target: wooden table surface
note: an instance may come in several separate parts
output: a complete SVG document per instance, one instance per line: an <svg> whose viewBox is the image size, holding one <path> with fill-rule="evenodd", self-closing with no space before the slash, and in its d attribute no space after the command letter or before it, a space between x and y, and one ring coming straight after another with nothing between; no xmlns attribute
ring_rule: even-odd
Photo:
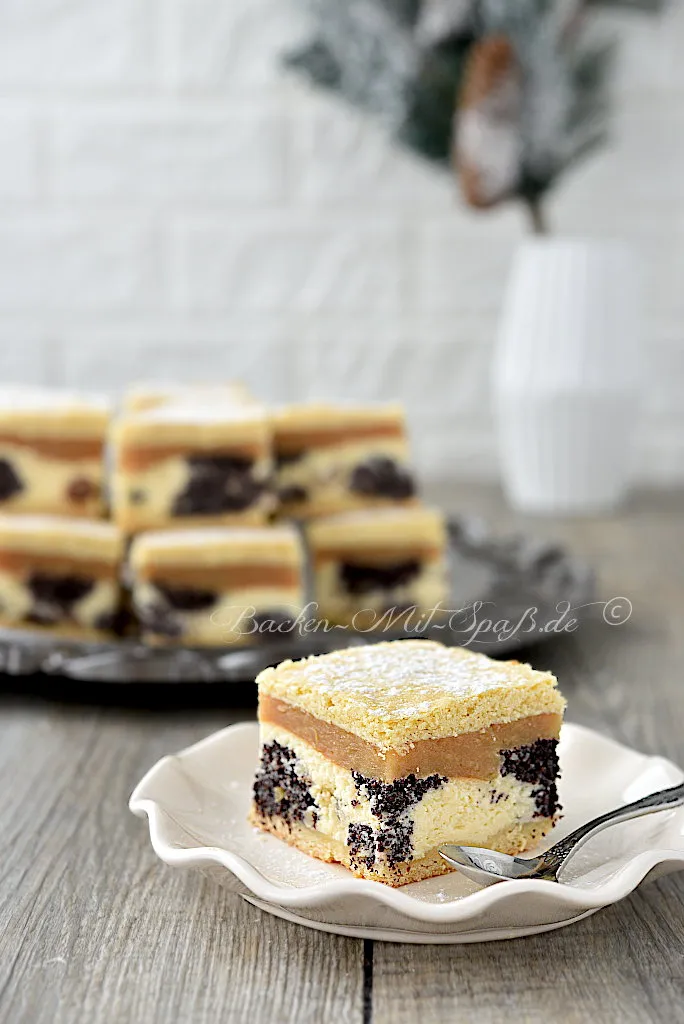
<svg viewBox="0 0 684 1024"><path fill-rule="evenodd" d="M19 1023L202 1022L416 1022L617 1022L684 1021L684 873L644 886L630 898L571 927L535 937L506 942L447 946L385 944L326 935L272 918L193 873L170 869L154 859L145 825L126 810L133 785L157 759L230 722L254 717L251 694L242 708L160 711L68 706L46 699L6 697L0 705L0 1021ZM618 628L597 623L528 653L534 665L556 671L569 702L568 716L651 754L662 754L684 765L684 495L642 495L612 519L516 521L517 526L566 541L596 564L603 597L626 595L634 604L632 619ZM514 523L494 490L465 488L443 492L451 507L480 512L503 529Z"/></svg>

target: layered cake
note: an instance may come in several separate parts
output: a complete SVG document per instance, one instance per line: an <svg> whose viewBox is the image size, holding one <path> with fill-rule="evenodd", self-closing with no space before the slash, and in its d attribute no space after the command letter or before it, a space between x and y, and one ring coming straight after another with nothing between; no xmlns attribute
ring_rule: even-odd
<svg viewBox="0 0 684 1024"><path fill-rule="evenodd" d="M391 503L406 503L414 499L416 489L410 466L403 410L400 405L301 404L284 408L274 414L273 420L277 491L280 512L284 515L305 518Z"/></svg>
<svg viewBox="0 0 684 1024"><path fill-rule="evenodd" d="M156 528L265 522L272 507L272 495L269 487L272 467L270 426L264 411L257 405L221 404L199 401L163 405L137 413L122 416L113 427L114 468L112 484L113 514L118 525L127 533Z"/></svg>
<svg viewBox="0 0 684 1024"><path fill-rule="evenodd" d="M103 483L103 453L110 415L107 399L37 388L7 386L0 389L0 512L33 512L91 517L100 516L104 510Z"/></svg>
<svg viewBox="0 0 684 1024"><path fill-rule="evenodd" d="M558 763L556 749L565 703L552 676L515 661L499 662L460 648L447 648L431 641L409 640L352 648L267 669L258 676L261 751L250 818L253 824L323 861L338 861L359 876L398 886L450 870L437 852L444 842L488 847L514 855L527 849L552 828L559 810L557 790Z"/></svg>
<svg viewBox="0 0 684 1024"><path fill-rule="evenodd" d="M253 401L247 387L240 382L228 382L221 384L185 384L170 382L132 384L127 390L121 405L126 413L139 412L165 405L196 400L218 403L241 403Z"/></svg>
<svg viewBox="0 0 684 1024"><path fill-rule="evenodd" d="M315 595L319 617L337 625L350 625L360 629L400 627L411 615L415 621L421 615L446 604L449 588L447 557L447 533L443 513L419 506L351 512L315 520L308 525L307 532L313 568Z"/></svg>
<svg viewBox="0 0 684 1024"><path fill-rule="evenodd" d="M0 515L0 623L4 626L46 630L59 635L92 640L107 639L122 627L121 591L119 580L121 563L124 551L124 540L119 530L110 523L45 515Z"/></svg>
<svg viewBox="0 0 684 1024"><path fill-rule="evenodd" d="M303 581L303 554L298 534L292 527L283 526L270 528L243 527L151 532L136 537L130 551L134 609L146 640L159 644L184 644L202 646L245 644L276 638L287 640L292 624L304 602Z"/></svg>

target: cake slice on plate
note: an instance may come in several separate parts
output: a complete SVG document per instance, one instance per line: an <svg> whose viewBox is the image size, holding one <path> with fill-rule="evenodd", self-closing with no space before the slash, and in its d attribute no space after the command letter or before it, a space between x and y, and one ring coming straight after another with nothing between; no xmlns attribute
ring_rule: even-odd
<svg viewBox="0 0 684 1024"><path fill-rule="evenodd" d="M397 886L450 870L436 851L445 842L490 847L509 854L524 851L552 829L558 812L556 749L565 703L552 676L515 661L499 662L461 648L448 648L432 641L408 640L348 649L267 669L258 676L261 751L251 812L252 823L321 860L341 862L356 875Z"/></svg>

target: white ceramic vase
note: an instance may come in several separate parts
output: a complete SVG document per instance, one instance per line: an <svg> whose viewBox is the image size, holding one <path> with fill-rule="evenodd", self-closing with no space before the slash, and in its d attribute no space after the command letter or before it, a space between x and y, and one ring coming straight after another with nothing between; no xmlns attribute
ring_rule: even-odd
<svg viewBox="0 0 684 1024"><path fill-rule="evenodd" d="M642 382L641 335L641 283L638 263L629 249L617 243L563 239L530 239L517 252L503 310L493 369L493 393L502 480L508 499L515 508L532 513L587 513L613 508L625 493L632 465L633 446Z"/></svg>

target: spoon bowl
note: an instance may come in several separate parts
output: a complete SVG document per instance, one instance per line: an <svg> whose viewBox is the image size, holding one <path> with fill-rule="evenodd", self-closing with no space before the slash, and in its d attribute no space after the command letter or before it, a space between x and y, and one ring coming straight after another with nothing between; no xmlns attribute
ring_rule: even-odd
<svg viewBox="0 0 684 1024"><path fill-rule="evenodd" d="M470 879L484 885L489 885L498 881L522 879L538 879L559 882L558 874L569 859L589 838L611 825L684 804L684 783L655 793L601 815L580 827L539 856L528 858L507 855L490 849L449 844L439 847L439 854L446 862Z"/></svg>
<svg viewBox="0 0 684 1024"><path fill-rule="evenodd" d="M484 848L448 844L441 847L439 851L443 859L469 879L483 885L490 885L502 880L544 877L539 873L545 864L545 857L541 856L528 859L508 855Z"/></svg>

